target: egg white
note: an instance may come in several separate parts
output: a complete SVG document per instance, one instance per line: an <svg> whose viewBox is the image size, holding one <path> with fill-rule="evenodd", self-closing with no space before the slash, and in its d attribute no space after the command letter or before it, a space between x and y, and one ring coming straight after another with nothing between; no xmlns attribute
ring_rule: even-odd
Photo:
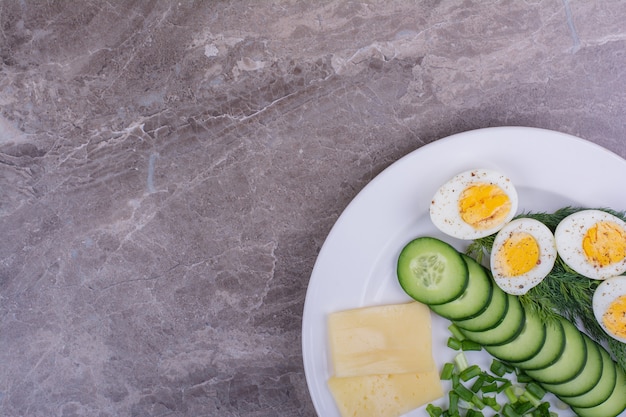
<svg viewBox="0 0 626 417"><path fill-rule="evenodd" d="M520 218L511 221L502 228L495 237L490 256L490 265L495 282L502 290L510 294L517 295L523 295L531 289L541 283L545 277L549 274L553 267L557 257L557 251L554 237L550 229L539 221L529 218ZM539 259L537 264L531 269L523 274L515 276L506 275L498 260L500 250L507 240L518 233L526 233L532 236L535 240L539 248Z"/></svg>
<svg viewBox="0 0 626 417"><path fill-rule="evenodd" d="M592 303L595 318L608 335L626 344L626 338L617 336L606 327L603 321L603 316L613 301L614 301L622 295L626 295L626 276L617 276L615 277L607 278L606 280L602 281L595 291L593 296Z"/></svg>
<svg viewBox="0 0 626 417"><path fill-rule="evenodd" d="M626 231L626 222L611 214L600 210L584 210L572 214L563 219L558 225L555 231L555 236L558 253L563 260L571 269L584 276L593 279L605 279L614 276L623 274L626 270L626 258L618 262L603 267L594 265L587 259L582 246L583 239L588 230L598 222L603 221L608 221L616 224Z"/></svg>
<svg viewBox="0 0 626 417"><path fill-rule="evenodd" d="M496 171L485 169L474 169L458 174L438 189L432 199L430 207L430 218L434 225L442 232L452 237L464 240L473 240L493 234L499 230L515 216L518 205L518 197L516 189L508 177ZM459 212L459 199L463 191L470 186L479 183L498 185L508 196L511 206L510 212L499 224L487 229L477 229L463 220Z"/></svg>

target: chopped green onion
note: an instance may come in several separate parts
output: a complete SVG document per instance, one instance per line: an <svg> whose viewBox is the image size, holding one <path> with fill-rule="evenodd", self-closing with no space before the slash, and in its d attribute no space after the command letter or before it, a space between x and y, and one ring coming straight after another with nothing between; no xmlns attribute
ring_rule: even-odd
<svg viewBox="0 0 626 417"><path fill-rule="evenodd" d="M486 406L488 406L494 410L498 412L501 408L500 404L497 403L497 401L496 397L488 396L483 396L483 399L482 399Z"/></svg>
<svg viewBox="0 0 626 417"><path fill-rule="evenodd" d="M485 381L484 374L481 374L472 385L471 388L472 391L476 393L477 392L481 391L482 388L485 383Z"/></svg>
<svg viewBox="0 0 626 417"><path fill-rule="evenodd" d="M509 367L502 362L495 359L494 358L490 367L491 372L498 376L502 377L504 375L509 371Z"/></svg>
<svg viewBox="0 0 626 417"><path fill-rule="evenodd" d="M460 350L462 346L462 342L459 340L453 337L449 337L451 338L448 338L447 345L448 347L454 350Z"/></svg>
<svg viewBox="0 0 626 417"><path fill-rule="evenodd" d="M427 414L431 417L438 417L442 416L443 412L443 408L433 405L434 404L429 404L426 408Z"/></svg>
<svg viewBox="0 0 626 417"><path fill-rule="evenodd" d="M516 403L518 400L518 398L514 391L514 389L512 385L509 385L504 391L505 394L509 403Z"/></svg>
<svg viewBox="0 0 626 417"><path fill-rule="evenodd" d="M515 410L518 414L523 415L525 414L534 408L534 405L530 402L519 402L514 406Z"/></svg>
<svg viewBox="0 0 626 417"><path fill-rule="evenodd" d="M479 351L482 349L482 345L473 341L466 339L462 340L461 341L461 349L464 351Z"/></svg>
<svg viewBox="0 0 626 417"><path fill-rule="evenodd" d="M460 398L468 402L472 402L472 401L475 396L475 394L464 386L461 384L456 385L458 386L453 387L454 392L456 392Z"/></svg>
<svg viewBox="0 0 626 417"><path fill-rule="evenodd" d="M460 379L465 382L469 381L469 380L474 378L481 374L482 371L478 365L471 365L460 372Z"/></svg>
<svg viewBox="0 0 626 417"><path fill-rule="evenodd" d="M519 398L525 402L526 402L530 403L533 407L540 405L541 401L531 393L529 391L525 391Z"/></svg>
<svg viewBox="0 0 626 417"><path fill-rule="evenodd" d="M473 395L471 402L474 406L481 410L485 408L485 405L481 398L480 399L477 395Z"/></svg>
<svg viewBox="0 0 626 417"><path fill-rule="evenodd" d="M465 350L482 350L481 345L465 338L461 330L453 324L449 328L452 334L448 339L448 347L458 351L453 361L444 364L440 376L441 380L451 380L451 389L448 393L448 409L429 404L427 408L429 417L484 417L482 410L488 406L496 413L494 417L559 417L554 413L550 412L550 403L541 400L547 392L529 376L513 366L494 358L488 371L483 371L479 365L469 363ZM504 392L507 403L503 405L499 404L496 395ZM520 385L515 385L505 374L514 373L517 381Z"/></svg>
<svg viewBox="0 0 626 417"><path fill-rule="evenodd" d="M529 383L533 381L533 379L525 373L520 371L518 371L516 376L519 383Z"/></svg>
<svg viewBox="0 0 626 417"><path fill-rule="evenodd" d="M459 379L460 381L459 374L455 372L452 376L451 378L452 382L452 387L455 387L459 385Z"/></svg>
<svg viewBox="0 0 626 417"><path fill-rule="evenodd" d="M452 363L447 363L443 365L442 371L440 377L441 380L451 380L455 365Z"/></svg>
<svg viewBox="0 0 626 417"><path fill-rule="evenodd" d="M455 356L454 361L457 367L457 369L461 372L470 366L469 365L467 358L463 352L460 352Z"/></svg>
<svg viewBox="0 0 626 417"><path fill-rule="evenodd" d="M455 324L451 324L448 328L448 330L452 333L453 337L460 341L462 341L466 339L465 335L462 332Z"/></svg>
<svg viewBox="0 0 626 417"><path fill-rule="evenodd" d="M493 383L486 384L481 387L481 391L484 393L490 393L497 392L498 388L497 384L495 382L491 382Z"/></svg>
<svg viewBox="0 0 626 417"><path fill-rule="evenodd" d="M448 414L458 414L458 405L459 397L457 393L453 391L449 391L449 399Z"/></svg>
<svg viewBox="0 0 626 417"><path fill-rule="evenodd" d="M516 412L516 411L511 404L506 404L503 408L503 416L508 417L522 417L522 415Z"/></svg>
<svg viewBox="0 0 626 417"><path fill-rule="evenodd" d="M535 382L532 382L526 385L526 391L528 392L538 399L542 399L546 394L546 391L540 385Z"/></svg>
<svg viewBox="0 0 626 417"><path fill-rule="evenodd" d="M509 380L505 381L499 386L498 387L497 392L500 393L512 387L512 385L511 381L507 381Z"/></svg>
<svg viewBox="0 0 626 417"><path fill-rule="evenodd" d="M496 381L497 379L493 376L486 372L483 372L482 378L483 377L485 381L486 382L491 383ZM504 381L506 381L506 379L501 379Z"/></svg>

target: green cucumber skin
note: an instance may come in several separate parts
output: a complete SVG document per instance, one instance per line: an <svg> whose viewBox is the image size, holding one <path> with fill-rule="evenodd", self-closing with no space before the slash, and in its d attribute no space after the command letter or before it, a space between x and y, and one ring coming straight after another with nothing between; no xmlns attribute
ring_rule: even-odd
<svg viewBox="0 0 626 417"><path fill-rule="evenodd" d="M496 327L476 332L461 328L461 332L469 339L486 346L496 346L505 344L516 338L522 331L525 323L526 317L525 310L516 296L512 295L507 295L508 301L508 309L501 322Z"/></svg>
<svg viewBox="0 0 626 417"><path fill-rule="evenodd" d="M598 383L588 392L575 396L558 396L562 401L568 404L572 407L590 408L599 405L608 399L613 389L616 385L619 370L607 351L603 347L599 347L602 359L602 375Z"/></svg>
<svg viewBox="0 0 626 417"><path fill-rule="evenodd" d="M589 392L592 388L598 384L602 376L603 360L599 345L585 334L582 335L587 346L587 358L585 366L581 370L578 375L570 381L559 384L542 384L545 389L560 397L578 397Z"/></svg>
<svg viewBox="0 0 626 417"><path fill-rule="evenodd" d="M497 346L484 346L485 350L493 356L507 362L519 362L528 360L536 355L540 351L544 344L546 339L546 325L534 314L527 314L523 328L517 337L507 343Z"/></svg>
<svg viewBox="0 0 626 417"><path fill-rule="evenodd" d="M526 370L527 374L538 382L545 383L560 384L571 380L582 371L586 364L587 354L587 347L582 334L572 323L563 319L561 320L565 333L564 349L556 362L544 368Z"/></svg>
<svg viewBox="0 0 626 417"><path fill-rule="evenodd" d="M564 349L565 345L565 335L562 324L558 321L553 323L545 323L546 331L544 342L540 350L532 357L523 361L517 362L511 362L512 365L524 370L528 370L544 368L554 363L558 360Z"/></svg>
<svg viewBox="0 0 626 417"><path fill-rule="evenodd" d="M558 384L550 384L546 383L542 384L545 389L560 397L578 397L588 392L599 383L602 376L602 371L603 363L599 345L588 336L583 334L587 348L587 358L585 365L575 377L570 381Z"/></svg>
<svg viewBox="0 0 626 417"><path fill-rule="evenodd" d="M626 409L626 377L620 367L617 371L615 384L608 398L598 405L589 407L572 407L573 411L580 417L616 417L623 411Z"/></svg>
<svg viewBox="0 0 626 417"><path fill-rule="evenodd" d="M457 320L466 320L471 319L480 315L489 307L493 293L494 284L492 279L488 270L473 259L467 255L461 254L468 267L468 284L463 294L454 300L444 304L430 306L433 311L439 315L452 321Z"/></svg>
<svg viewBox="0 0 626 417"><path fill-rule="evenodd" d="M476 331L487 330L496 327L504 318L508 309L508 296L500 288L493 284L492 296L488 307L478 316L465 320L457 320L453 322L460 328L471 331Z"/></svg>
<svg viewBox="0 0 626 417"><path fill-rule="evenodd" d="M446 242L432 237L419 237L408 243L400 252L397 263L397 272L398 282L406 293L417 301L429 305L435 305L447 303L461 296L467 287L469 280L469 275L467 265L459 252Z"/></svg>

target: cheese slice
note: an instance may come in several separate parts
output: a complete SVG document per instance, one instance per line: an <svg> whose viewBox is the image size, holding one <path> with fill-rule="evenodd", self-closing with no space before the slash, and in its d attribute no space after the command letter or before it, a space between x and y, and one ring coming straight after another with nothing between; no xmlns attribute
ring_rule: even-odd
<svg viewBox="0 0 626 417"><path fill-rule="evenodd" d="M411 302L402 304L367 307L331 313L328 318L328 331L331 361L335 377L344 377L383 374L419 373L436 369L431 350L431 320L429 308L421 303Z"/></svg>
<svg viewBox="0 0 626 417"><path fill-rule="evenodd" d="M442 397L444 392L438 374L435 370L422 373L411 373L384 375L373 375L341 378L331 377L327 382L342 417L397 417Z"/></svg>

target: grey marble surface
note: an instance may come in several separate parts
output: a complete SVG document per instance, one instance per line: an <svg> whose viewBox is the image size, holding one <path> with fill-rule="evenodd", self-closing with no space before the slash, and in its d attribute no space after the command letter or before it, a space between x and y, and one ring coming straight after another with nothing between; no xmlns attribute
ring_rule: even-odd
<svg viewBox="0 0 626 417"><path fill-rule="evenodd" d="M308 281L318 251L337 217L364 185L399 157L441 137L475 128L511 125L534 126L574 134L626 157L626 3L620 0L398 1L162 1L60 2L5 0L0 5L0 416L315 416L302 365L301 320Z"/></svg>

